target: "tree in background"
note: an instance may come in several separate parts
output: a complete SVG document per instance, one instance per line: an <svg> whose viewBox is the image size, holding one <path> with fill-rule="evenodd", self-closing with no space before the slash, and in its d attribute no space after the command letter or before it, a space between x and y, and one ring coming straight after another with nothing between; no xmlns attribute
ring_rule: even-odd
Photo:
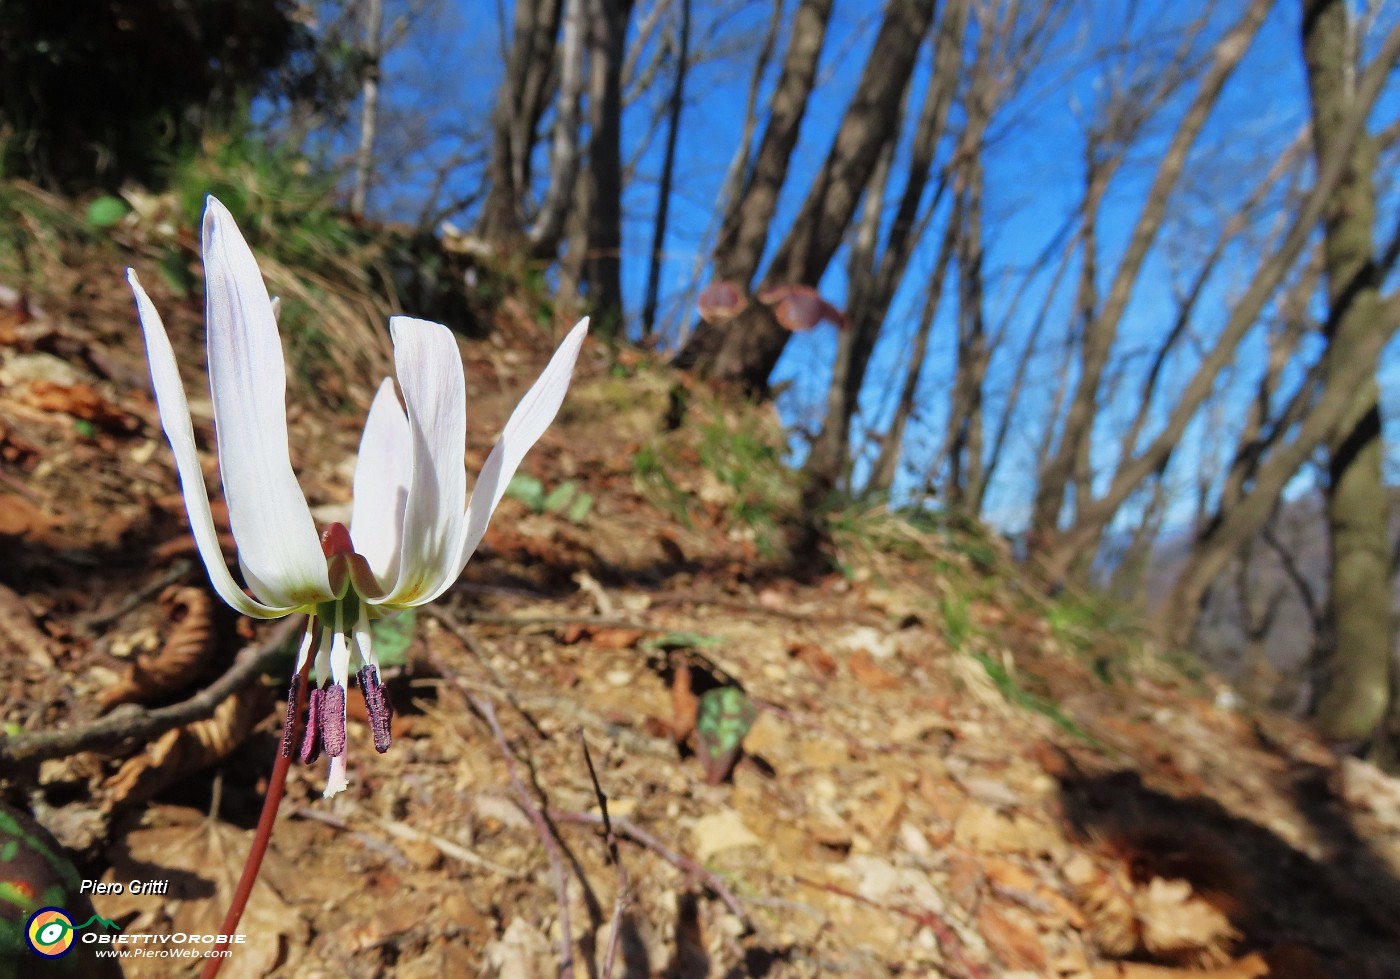
<svg viewBox="0 0 1400 979"><path fill-rule="evenodd" d="M36 3L8 0L0 5L0 160L5 175L26 177L46 186L71 190L92 186L116 187L124 180L152 181L177 149L207 128L226 123L244 110L248 99L311 47L312 39L291 0L206 0L194 6L177 0L75 0L71 3ZM303 78L295 84L312 87L316 80Z"/></svg>
<svg viewBox="0 0 1400 979"><path fill-rule="evenodd" d="M1321 168L1330 147L1351 146L1339 184L1323 210L1323 250L1327 289L1326 338L1329 346L1322 388L1343 391L1346 409L1327 439L1326 513L1331 548L1329 637L1332 643L1326 679L1316 710L1319 731L1327 739L1356 745L1369 741L1389 711L1394 688L1391 562L1388 535L1388 496L1382 480L1382 441L1377 374L1381 345L1373 341L1388 338L1398 326L1393 312L1381 308L1375 244L1374 140L1365 132L1347 140L1348 117L1357 111L1355 35L1345 0L1303 0L1302 42L1312 107L1314 153Z"/></svg>

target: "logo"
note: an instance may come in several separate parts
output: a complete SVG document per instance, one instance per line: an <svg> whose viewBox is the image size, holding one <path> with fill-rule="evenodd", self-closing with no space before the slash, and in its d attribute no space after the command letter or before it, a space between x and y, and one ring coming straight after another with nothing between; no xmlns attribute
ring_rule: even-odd
<svg viewBox="0 0 1400 979"><path fill-rule="evenodd" d="M27 922L25 936L30 949L43 958L54 959L62 957L73 949L75 932L98 922L110 929L121 930L116 924L95 914L81 925L75 925L65 909L57 907L46 907L38 910L31 915Z"/></svg>

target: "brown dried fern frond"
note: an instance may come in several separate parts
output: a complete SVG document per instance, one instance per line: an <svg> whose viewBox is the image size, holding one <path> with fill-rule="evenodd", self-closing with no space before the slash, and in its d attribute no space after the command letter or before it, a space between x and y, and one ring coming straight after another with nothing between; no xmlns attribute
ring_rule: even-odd
<svg viewBox="0 0 1400 979"><path fill-rule="evenodd" d="M100 702L103 712L123 703L149 704L189 686L202 674L217 643L213 620L213 608L208 594L200 588L171 586L160 594L159 602L172 626L169 636L155 655L141 658L131 664L126 677L101 695Z"/></svg>
<svg viewBox="0 0 1400 979"><path fill-rule="evenodd" d="M130 758L105 784L106 808L110 810L122 805L144 802L179 780L213 765L227 757L247 738L257 724L266 716L272 705L270 693L260 682L253 682L224 700L210 717L166 732L141 753Z"/></svg>

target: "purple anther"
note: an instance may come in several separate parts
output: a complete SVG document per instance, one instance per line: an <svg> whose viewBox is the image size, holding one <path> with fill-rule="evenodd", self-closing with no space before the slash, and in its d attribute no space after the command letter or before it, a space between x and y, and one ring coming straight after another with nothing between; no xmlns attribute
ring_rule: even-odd
<svg viewBox="0 0 1400 979"><path fill-rule="evenodd" d="M281 756L285 758L292 758L292 740L299 707L297 696L299 684L298 678L294 677L287 698L287 705L281 744Z"/></svg>
<svg viewBox="0 0 1400 979"><path fill-rule="evenodd" d="M376 666L366 665L358 672L357 676L369 719L376 751L381 754L387 751L392 743L391 723L393 711L386 687L380 682Z"/></svg>
<svg viewBox="0 0 1400 979"><path fill-rule="evenodd" d="M337 757L343 754L346 748L345 699L345 689L336 683L325 688L318 710L321 742L328 756Z"/></svg>
<svg viewBox="0 0 1400 979"><path fill-rule="evenodd" d="M309 764L315 761L319 756L321 748L320 733L320 711L324 696L324 691L319 688L311 688L309 695L309 703L307 713L307 721L300 749L300 758L303 763Z"/></svg>

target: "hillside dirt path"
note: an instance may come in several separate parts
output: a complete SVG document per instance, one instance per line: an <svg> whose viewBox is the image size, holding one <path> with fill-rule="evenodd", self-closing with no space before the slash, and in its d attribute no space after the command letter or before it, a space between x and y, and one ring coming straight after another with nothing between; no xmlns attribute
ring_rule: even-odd
<svg viewBox="0 0 1400 979"><path fill-rule="evenodd" d="M294 767L263 874L241 928L248 938L223 977L556 976L566 915L578 976L651 976L1400 977L1400 783L1359 762L1338 762L1293 721L1244 710L1210 677L1187 678L1132 627L1079 626L1036 595L994 538L952 525L917 528L884 512L851 513L836 523L825 567L786 561L772 514L786 491L760 485L782 439L764 412L732 408L635 352L612 364L596 342L587 350L564 413L524 465L546 492L567 484L593 502L576 510L508 497L460 584L417 621L387 679L397 711L392 750L375 755L362 714L350 723L350 790L323 801L324 765ZM7 663L2 719L9 734L49 732L94 723L124 698L151 706L185 700L277 626L238 620L213 599L189 538L170 455L155 416L129 296L115 275L80 280L32 322L0 309L0 639ZM27 807L76 854L84 877L170 880L166 895L100 894L95 908L131 934L215 929L242 863L277 746L287 679L282 672L241 688L207 720L134 742L4 769L6 800ZM493 340L463 343L470 395L469 472L551 348L553 339L508 304ZM362 414L329 409L292 381L293 459L320 520L343 514ZM694 727L711 691L741 688L754 719L732 773L710 785ZM199 311L153 289L175 337L203 446L211 426L201 394ZM128 977L194 974L195 965L129 958ZM753 442L771 451L742 459L716 455ZM615 832L605 837L590 758ZM166 690L132 673L158 662Z"/></svg>

